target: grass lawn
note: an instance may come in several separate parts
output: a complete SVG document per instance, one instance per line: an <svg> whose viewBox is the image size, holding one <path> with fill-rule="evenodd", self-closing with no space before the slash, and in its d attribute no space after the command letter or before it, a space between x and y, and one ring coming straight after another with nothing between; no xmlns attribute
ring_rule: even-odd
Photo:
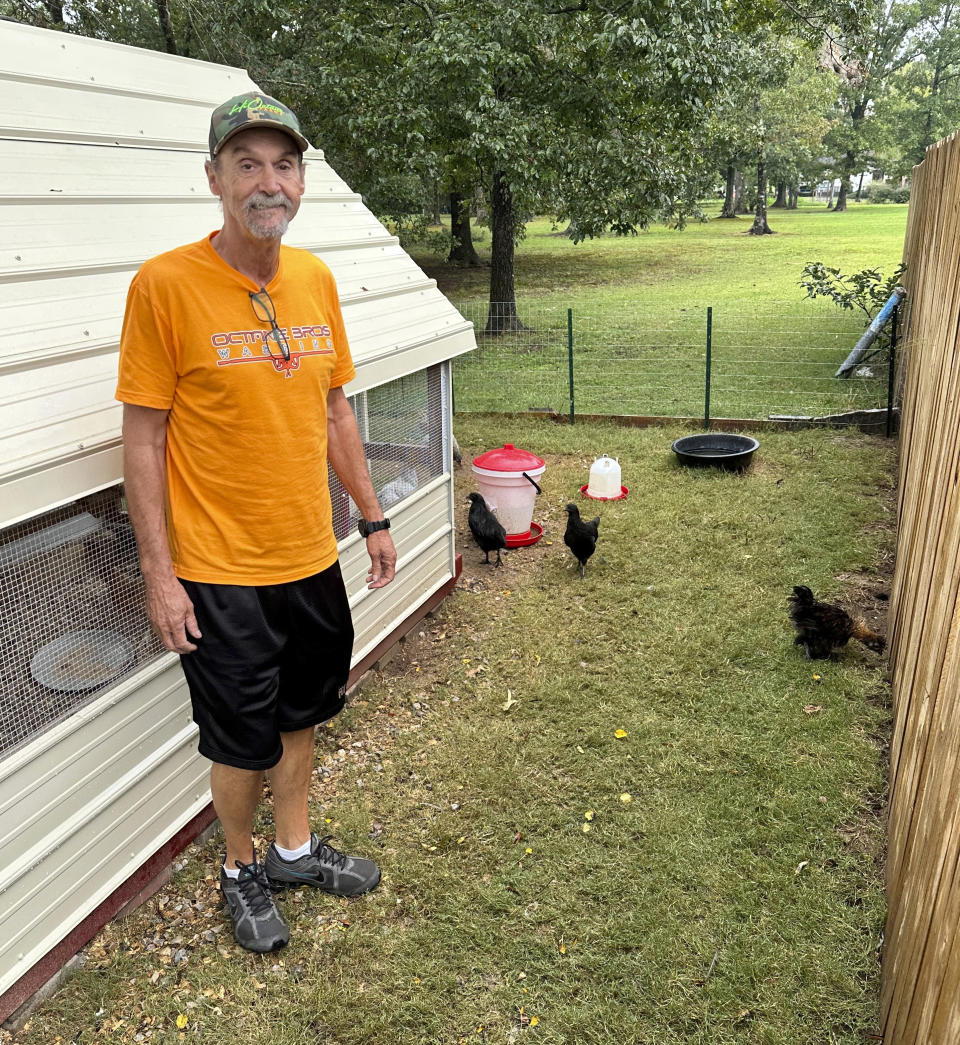
<svg viewBox="0 0 960 1045"><path fill-rule="evenodd" d="M457 589L363 685L348 711L319 735L313 806L318 827L383 864L382 886L357 902L297 892L280 900L294 933L286 951L261 958L237 951L216 905L217 842L190 851L164 894L124 921L109 926L87 950L87 962L14 1040L25 1045L130 1041L307 1045L625 1045L792 1045L859 1042L877 1027L877 950L884 914L881 817L889 714L881 659L856 646L829 662L806 662L793 645L784 600L796 582L857 608L882 627L892 543L893 444L856 433L824 430L764 433L753 467L743 476L678 468L668 447L680 428L642 429L459 418L456 429L466 460L506 439L543 455L547 464L534 517L546 530L539 545L508 553L503 570L486 568L466 529L466 504L457 507L464 571ZM602 539L583 580L562 542L563 510L602 451L619 455L629 498L596 506ZM467 464L457 476L459 502L472 487Z"/></svg>
<svg viewBox="0 0 960 1045"><path fill-rule="evenodd" d="M681 308L690 302L744 308L759 307L764 300L804 302L798 283L802 267L809 261L820 261L848 272L870 267L889 273L901 259L908 206L892 204L851 204L846 213L828 212L824 204L804 200L796 211L769 211L769 221L776 235L757 237L747 235L752 218L689 223L683 230L657 225L633 237L606 236L576 244L554 231L548 218L531 221L516 256L516 290L520 303L531 299L565 307L589 302L606 308L643 302L651 308ZM456 269L431 256L413 255L452 300L466 304L488 300L489 269ZM489 231L481 228L478 252L489 258ZM705 207L707 215L719 213L719 204Z"/></svg>
<svg viewBox="0 0 960 1045"><path fill-rule="evenodd" d="M580 413L703 416L707 306L713 308L712 415L753 419L774 414L822 414L885 405L887 386L885 359L874 365L873 376L840 381L832 376L866 326L862 314L840 311L830 302L806 300L798 283L805 262L819 260L848 273L872 266L889 275L901 259L907 205L852 205L846 213L829 213L823 204L804 203L797 211L770 211L774 236L749 237L749 218L691 223L683 231L657 226L632 238L608 236L576 245L554 232L546 218L531 222L516 255L516 283L519 314L529 330L505 337L482 337L487 311L489 268L459 270L426 255L416 259L478 329L480 350L456 363L455 380L458 411L549 409L568 412L567 309L574 309L575 406ZM479 249L489 251L488 234Z"/></svg>

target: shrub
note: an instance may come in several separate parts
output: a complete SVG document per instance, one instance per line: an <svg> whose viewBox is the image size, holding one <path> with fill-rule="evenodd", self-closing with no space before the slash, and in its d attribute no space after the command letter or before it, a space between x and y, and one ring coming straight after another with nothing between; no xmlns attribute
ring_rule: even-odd
<svg viewBox="0 0 960 1045"><path fill-rule="evenodd" d="M901 263L889 277L885 278L879 270L867 269L846 275L838 269L825 266L822 262L809 262L804 267L799 285L805 289L807 298L828 297L842 309L860 308L870 320L882 307L892 293L905 269L905 264Z"/></svg>
<svg viewBox="0 0 960 1045"><path fill-rule="evenodd" d="M874 183L868 187L867 196L870 203L908 203L910 198L910 188L906 186L897 186L884 183Z"/></svg>

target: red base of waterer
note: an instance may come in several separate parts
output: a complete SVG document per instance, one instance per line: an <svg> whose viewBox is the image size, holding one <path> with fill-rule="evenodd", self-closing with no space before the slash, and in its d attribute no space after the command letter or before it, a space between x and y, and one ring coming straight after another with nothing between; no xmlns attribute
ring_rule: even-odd
<svg viewBox="0 0 960 1045"><path fill-rule="evenodd" d="M507 534L506 539L506 544L508 548L524 547L532 545L541 539L543 532L542 527L532 521L530 530L519 534Z"/></svg>
<svg viewBox="0 0 960 1045"><path fill-rule="evenodd" d="M588 488L589 484L584 484L580 489L581 494L590 499L601 501L610 501L623 499L627 498L628 490L625 486L621 486L621 492L618 496L612 497L602 497L593 495L588 492Z"/></svg>

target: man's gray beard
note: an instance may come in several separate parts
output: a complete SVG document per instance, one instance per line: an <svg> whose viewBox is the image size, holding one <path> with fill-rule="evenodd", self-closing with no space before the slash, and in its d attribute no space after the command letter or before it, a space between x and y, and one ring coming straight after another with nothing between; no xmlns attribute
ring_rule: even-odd
<svg viewBox="0 0 960 1045"><path fill-rule="evenodd" d="M289 226L289 219L285 218L278 224L267 226L255 224L251 216L248 214L247 226L249 231L257 238L268 241L281 238L286 232Z"/></svg>
<svg viewBox="0 0 960 1045"><path fill-rule="evenodd" d="M281 192L272 197L261 194L256 194L246 201L244 208L244 213L248 230L257 238L269 241L281 238L286 232L289 226L289 216L284 217L282 221L278 224L265 225L257 222L256 217L259 207L284 206L287 216L292 209L290 202Z"/></svg>

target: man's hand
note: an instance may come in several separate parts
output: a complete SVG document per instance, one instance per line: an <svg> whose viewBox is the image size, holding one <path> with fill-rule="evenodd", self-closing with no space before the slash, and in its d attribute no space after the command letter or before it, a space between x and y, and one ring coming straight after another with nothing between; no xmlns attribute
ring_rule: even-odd
<svg viewBox="0 0 960 1045"><path fill-rule="evenodd" d="M191 639L199 640L202 636L195 617L193 605L182 584L173 576L162 581L145 579L146 605L147 614L164 647L168 650L182 654L193 652L197 647Z"/></svg>
<svg viewBox="0 0 960 1045"><path fill-rule="evenodd" d="M382 588L394 579L397 554L388 530L378 530L366 538L367 550L371 561L371 565L366 580L369 589Z"/></svg>

